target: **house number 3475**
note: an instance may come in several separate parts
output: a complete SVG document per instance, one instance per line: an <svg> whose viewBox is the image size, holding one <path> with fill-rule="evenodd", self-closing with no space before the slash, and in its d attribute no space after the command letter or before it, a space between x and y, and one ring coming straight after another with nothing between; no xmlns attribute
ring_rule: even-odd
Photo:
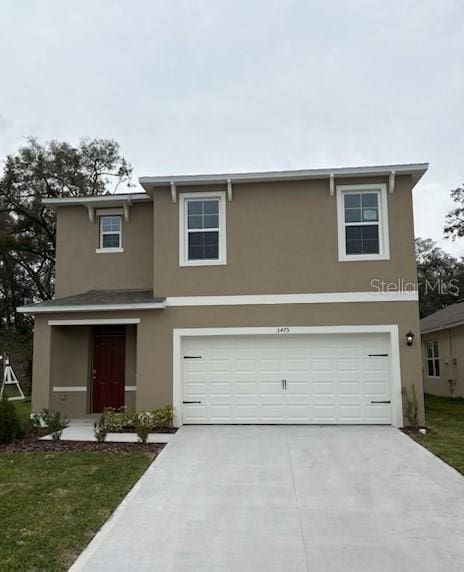
<svg viewBox="0 0 464 572"><path fill-rule="evenodd" d="M290 328L286 327L278 327L277 330L277 334L289 334L290 332Z"/></svg>

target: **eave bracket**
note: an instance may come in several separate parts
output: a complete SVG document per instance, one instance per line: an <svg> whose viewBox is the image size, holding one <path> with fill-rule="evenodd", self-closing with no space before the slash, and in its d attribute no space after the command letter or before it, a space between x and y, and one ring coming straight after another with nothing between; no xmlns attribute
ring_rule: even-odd
<svg viewBox="0 0 464 572"><path fill-rule="evenodd" d="M129 209L130 203L128 202L123 205L124 218L125 222L129 222Z"/></svg>
<svg viewBox="0 0 464 572"><path fill-rule="evenodd" d="M232 189L232 183L231 179L228 179L227 182L227 192L228 200L231 201L232 201L233 192Z"/></svg>
<svg viewBox="0 0 464 572"><path fill-rule="evenodd" d="M393 193L395 189L395 179L396 173L395 171L391 171L389 177L389 193Z"/></svg>
<svg viewBox="0 0 464 572"><path fill-rule="evenodd" d="M331 173L329 176L329 182L330 196L333 197L335 193L335 178L334 173Z"/></svg>
<svg viewBox="0 0 464 572"><path fill-rule="evenodd" d="M177 194L176 185L174 181L172 181L170 182L171 194L171 199L173 203L176 203L177 201Z"/></svg>
<svg viewBox="0 0 464 572"><path fill-rule="evenodd" d="M89 206L88 204L87 208L88 212L89 222L94 223L95 221L95 209L93 206Z"/></svg>

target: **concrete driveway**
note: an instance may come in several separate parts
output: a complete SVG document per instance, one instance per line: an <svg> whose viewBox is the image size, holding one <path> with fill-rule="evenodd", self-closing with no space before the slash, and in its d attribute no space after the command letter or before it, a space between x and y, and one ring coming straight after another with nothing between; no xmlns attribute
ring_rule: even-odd
<svg viewBox="0 0 464 572"><path fill-rule="evenodd" d="M341 572L464 571L464 478L396 429L383 427L326 427L193 426L181 428L73 567L72 571L247 572Z"/></svg>

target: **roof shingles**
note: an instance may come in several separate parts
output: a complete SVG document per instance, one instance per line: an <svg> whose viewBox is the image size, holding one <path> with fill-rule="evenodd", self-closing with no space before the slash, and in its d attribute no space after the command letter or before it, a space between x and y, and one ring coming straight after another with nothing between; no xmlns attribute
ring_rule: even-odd
<svg viewBox="0 0 464 572"><path fill-rule="evenodd" d="M82 306L102 306L153 304L162 304L166 299L153 297L153 290L90 290L84 293L55 299L30 305L24 306L24 310L33 312L39 310L45 311L46 309L55 310L61 307L74 307L77 309Z"/></svg>
<svg viewBox="0 0 464 572"><path fill-rule="evenodd" d="M464 323L464 302L460 302L446 307L420 320L421 332L424 333L457 326Z"/></svg>

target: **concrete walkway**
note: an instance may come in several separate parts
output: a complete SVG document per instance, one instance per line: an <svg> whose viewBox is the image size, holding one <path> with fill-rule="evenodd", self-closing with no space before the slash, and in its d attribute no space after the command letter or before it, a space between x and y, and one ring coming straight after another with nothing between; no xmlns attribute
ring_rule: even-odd
<svg viewBox="0 0 464 572"><path fill-rule="evenodd" d="M200 426L181 428L72 568L72 571L261 572L374 572L461 572L464 568L464 478L396 429L383 427L317 427Z"/></svg>

